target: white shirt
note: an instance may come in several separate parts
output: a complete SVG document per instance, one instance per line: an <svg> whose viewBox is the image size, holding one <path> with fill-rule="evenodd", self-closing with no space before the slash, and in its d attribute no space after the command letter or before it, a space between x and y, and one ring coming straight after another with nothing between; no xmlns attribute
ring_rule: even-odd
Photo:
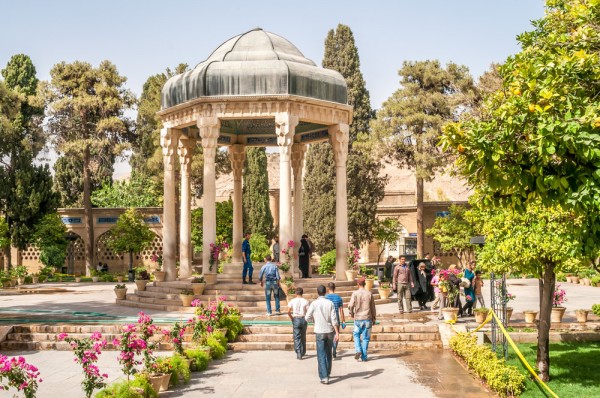
<svg viewBox="0 0 600 398"><path fill-rule="evenodd" d="M307 300L302 297L296 297L288 302L288 308L292 308L292 316L295 317L305 317L306 314L308 309L309 303Z"/></svg>
<svg viewBox="0 0 600 398"><path fill-rule="evenodd" d="M338 324L334 303L323 296L319 296L319 298L311 303L308 309L305 319L309 322L314 321L314 333L318 334L331 333L335 331L334 326L337 326Z"/></svg>

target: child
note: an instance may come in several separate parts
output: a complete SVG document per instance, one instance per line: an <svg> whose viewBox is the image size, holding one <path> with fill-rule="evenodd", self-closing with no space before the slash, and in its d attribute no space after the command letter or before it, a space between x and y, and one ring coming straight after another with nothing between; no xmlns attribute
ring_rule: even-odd
<svg viewBox="0 0 600 398"><path fill-rule="evenodd" d="M475 294L477 301L480 303L481 307L485 307L485 302L482 293L482 288L484 284L483 280L481 278L481 271L476 271L475 274L475 278L473 282L474 286ZM474 303L473 307L475 308L476 307L476 303Z"/></svg>

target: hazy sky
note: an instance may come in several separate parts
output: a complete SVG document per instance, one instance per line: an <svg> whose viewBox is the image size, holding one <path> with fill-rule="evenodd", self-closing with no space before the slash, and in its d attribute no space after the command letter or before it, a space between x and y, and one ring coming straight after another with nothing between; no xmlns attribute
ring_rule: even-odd
<svg viewBox="0 0 600 398"><path fill-rule="evenodd" d="M437 59L467 65L476 78L494 62L499 62L519 50L515 35L531 29L530 20L543 17L543 0L474 0L318 1L307 0L293 1L225 1L177 0L173 1L109 0L94 1L40 0L0 0L0 66L4 67L12 54L25 53L32 58L40 79L48 79L51 67L58 62L80 60L96 65L105 58L116 64L121 74L128 78L128 87L139 95L145 80L151 75L183 62L193 66L202 61L217 47L231 37L257 27L279 34L294 43L305 56L320 64L323 54L323 45L327 32L341 22L352 28L360 56L361 67L374 108L378 108L399 86L397 71L405 60Z"/></svg>

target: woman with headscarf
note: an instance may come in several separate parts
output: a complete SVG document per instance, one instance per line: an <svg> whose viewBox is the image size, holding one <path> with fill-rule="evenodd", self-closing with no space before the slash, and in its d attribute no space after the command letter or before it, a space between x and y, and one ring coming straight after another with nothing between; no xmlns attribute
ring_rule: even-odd
<svg viewBox="0 0 600 398"><path fill-rule="evenodd" d="M301 278L310 278L309 271L309 266L311 251L310 245L308 239L308 235L304 234L301 239L300 244L298 251L299 259L299 268L301 272Z"/></svg>
<svg viewBox="0 0 600 398"><path fill-rule="evenodd" d="M427 310L426 304L428 297L428 279L426 271L426 264L422 261L418 266L415 282L413 290L413 294L417 299L421 310Z"/></svg>

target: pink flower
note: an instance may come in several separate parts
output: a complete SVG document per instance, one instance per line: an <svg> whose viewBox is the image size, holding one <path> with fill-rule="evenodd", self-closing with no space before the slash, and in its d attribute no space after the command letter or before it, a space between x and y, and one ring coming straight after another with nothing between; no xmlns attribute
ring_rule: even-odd
<svg viewBox="0 0 600 398"><path fill-rule="evenodd" d="M288 244L288 248L292 248L295 247L295 243L294 240L289 240L287 246Z"/></svg>
<svg viewBox="0 0 600 398"><path fill-rule="evenodd" d="M68 338L68 334L66 333L60 333L57 337L58 340L64 340L67 336Z"/></svg>

